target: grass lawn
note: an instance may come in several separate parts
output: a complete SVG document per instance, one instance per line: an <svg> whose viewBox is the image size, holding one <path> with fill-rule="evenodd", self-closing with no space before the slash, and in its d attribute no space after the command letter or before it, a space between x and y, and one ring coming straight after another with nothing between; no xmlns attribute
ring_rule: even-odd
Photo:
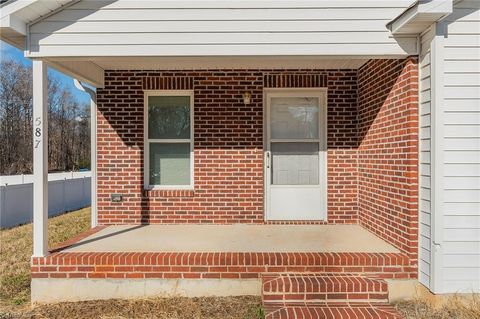
<svg viewBox="0 0 480 319"><path fill-rule="evenodd" d="M477 295L450 296L445 298L441 304L439 303L435 307L429 302L423 299L418 299L411 301L406 301L396 304L397 310L407 319L480 319L480 297L477 293Z"/></svg>
<svg viewBox="0 0 480 319"><path fill-rule="evenodd" d="M10 229L0 231L0 319L54 318L85 319L97 318L106 319L120 318L178 319L182 318L193 319L256 319L263 318L260 296L186 298L178 297L129 300L110 300L64 303L39 306L32 309L30 305L30 275L29 268L32 251L32 225L28 224ZM448 299L442 306L434 307L425 300L418 300L402 302L396 305L399 312L407 319L480 319L480 297L460 298L455 296ZM90 210L88 208L49 219L49 246L52 247L90 228Z"/></svg>
<svg viewBox="0 0 480 319"><path fill-rule="evenodd" d="M30 260L32 253L32 224L24 225L0 231L0 308L4 308L12 306L21 306L30 303ZM90 209L86 208L77 211L62 215L49 219L48 227L49 235L49 247L53 247L78 234L90 228Z"/></svg>
<svg viewBox="0 0 480 319"><path fill-rule="evenodd" d="M158 298L138 300L116 300L64 303L41 306L31 309L30 304L30 260L32 253L32 225L28 224L0 231L0 319L21 318L78 319L105 318L209 318L254 319L263 317L260 298L251 296L216 298ZM90 208L80 210L49 219L49 247L52 247L90 228Z"/></svg>

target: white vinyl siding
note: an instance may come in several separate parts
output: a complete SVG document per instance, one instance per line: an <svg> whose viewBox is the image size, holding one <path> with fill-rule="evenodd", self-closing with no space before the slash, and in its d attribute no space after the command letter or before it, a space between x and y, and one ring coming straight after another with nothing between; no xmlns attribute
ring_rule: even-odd
<svg viewBox="0 0 480 319"><path fill-rule="evenodd" d="M419 281L430 289L431 269L431 244L432 210L431 165L431 103L431 42L434 36L434 28L431 28L421 35L420 58L419 64L420 70L420 139L419 143L420 151L420 165L419 169L420 181L419 226L420 228L419 233Z"/></svg>
<svg viewBox="0 0 480 319"><path fill-rule="evenodd" d="M466 292L480 292L480 2L464 0L456 4L452 15L447 18L448 24L448 35L445 39L444 99L444 119L445 123L444 132L444 194L443 247L443 293Z"/></svg>
<svg viewBox="0 0 480 319"><path fill-rule="evenodd" d="M179 56L204 55L364 55L370 56L415 54L416 50L416 37L392 39L385 25L411 4L410 0L362 1L323 1L303 0L251 1L247 0L229 1L121 1L80 1L30 26L28 47L30 56Z"/></svg>

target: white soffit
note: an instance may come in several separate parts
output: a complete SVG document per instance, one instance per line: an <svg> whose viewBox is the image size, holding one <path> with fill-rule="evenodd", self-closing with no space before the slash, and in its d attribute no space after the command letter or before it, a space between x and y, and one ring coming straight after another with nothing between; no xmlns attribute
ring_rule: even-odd
<svg viewBox="0 0 480 319"><path fill-rule="evenodd" d="M274 69L292 68L315 69L358 69L372 57L345 57L331 58L315 56L228 56L224 57L118 57L104 58L100 57L87 60L105 70L173 70L196 69L251 69L255 68ZM61 58L57 58L57 62L64 62Z"/></svg>
<svg viewBox="0 0 480 319"><path fill-rule="evenodd" d="M387 24L387 26L393 35L406 35L419 34L426 30L431 24L452 13L453 9L453 0L420 0L403 12L403 13Z"/></svg>

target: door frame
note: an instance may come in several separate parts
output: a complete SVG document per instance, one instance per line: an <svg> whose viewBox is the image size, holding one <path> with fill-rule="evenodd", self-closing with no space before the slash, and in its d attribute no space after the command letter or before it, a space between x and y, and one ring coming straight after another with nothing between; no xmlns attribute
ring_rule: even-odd
<svg viewBox="0 0 480 319"><path fill-rule="evenodd" d="M263 164L264 186L264 221L276 221L271 219L270 206L270 185L269 180L271 175L267 166L267 154L270 150L270 118L271 112L270 97L296 97L309 96L318 97L320 102L319 107L319 167L320 191L319 195L321 199L321 209L325 212L320 214L318 219L308 219L313 220L325 221L328 219L327 200L328 179L327 166L327 162L328 116L328 87L310 87L308 88L264 88L263 93L264 112L263 125L264 134L263 135Z"/></svg>

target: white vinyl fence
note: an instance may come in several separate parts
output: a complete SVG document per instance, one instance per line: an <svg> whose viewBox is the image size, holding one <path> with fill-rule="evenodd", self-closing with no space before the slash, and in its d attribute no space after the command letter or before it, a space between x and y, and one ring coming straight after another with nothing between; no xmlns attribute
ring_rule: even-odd
<svg viewBox="0 0 480 319"><path fill-rule="evenodd" d="M16 175L12 176L0 176L0 228L6 228L30 222L32 221L33 211L33 175ZM49 174L48 178L49 216L54 216L64 212L79 209L90 205L91 201L91 172L75 172L55 173Z"/></svg>

